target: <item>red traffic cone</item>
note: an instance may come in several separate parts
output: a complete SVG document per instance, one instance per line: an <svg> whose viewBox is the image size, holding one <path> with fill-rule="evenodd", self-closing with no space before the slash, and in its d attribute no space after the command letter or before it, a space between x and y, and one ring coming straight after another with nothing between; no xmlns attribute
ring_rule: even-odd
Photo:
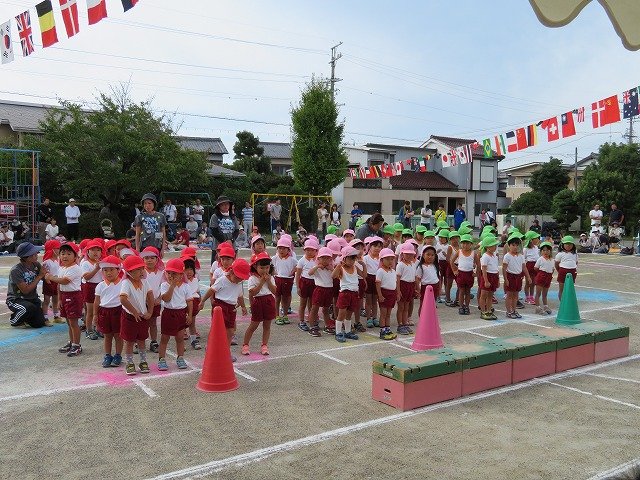
<svg viewBox="0 0 640 480"><path fill-rule="evenodd" d="M428 285L425 292L420 315L420 320L417 326L415 337L411 347L413 350L420 351L431 349L439 348L443 347L443 343L440 330L438 315L436 309L432 286Z"/></svg>
<svg viewBox="0 0 640 480"><path fill-rule="evenodd" d="M213 311L212 327L209 334L203 366L200 378L197 385L197 389L206 392L227 392L237 389L239 386L233 366L229 344L227 338L222 311L221 307L215 307Z"/></svg>

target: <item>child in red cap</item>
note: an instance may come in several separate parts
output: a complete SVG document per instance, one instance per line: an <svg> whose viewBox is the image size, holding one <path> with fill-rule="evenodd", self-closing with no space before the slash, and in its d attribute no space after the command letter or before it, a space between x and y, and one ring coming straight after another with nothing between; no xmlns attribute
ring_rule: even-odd
<svg viewBox="0 0 640 480"><path fill-rule="evenodd" d="M147 282L153 293L154 299L154 305L152 314L149 320L150 352L157 353L159 348L158 337L157 319L160 315L161 309L160 289L164 274L164 266L160 258L160 253L158 249L152 246L149 246L144 248L140 255L145 264L145 273Z"/></svg>
<svg viewBox="0 0 640 480"><path fill-rule="evenodd" d="M270 335L270 325L276 315L276 304L274 296L277 290L277 288L273 278L274 270L270 257L265 251L253 257L250 268L251 276L248 281L249 297L251 308L251 323L245 333L241 354L246 355L250 355L250 341L253 334L262 322L263 329L261 351L262 355L269 355L268 342Z"/></svg>
<svg viewBox="0 0 640 480"><path fill-rule="evenodd" d="M243 316L248 314L244 301L242 281L249 279L250 275L250 267L247 261L243 259L236 259L233 263L229 272L217 279L214 283L201 299L200 306L200 310L209 297L214 296L214 306L220 306L222 311L229 344L235 332L236 326L236 308L239 306L242 310ZM235 363L236 358L232 355L232 359Z"/></svg>
<svg viewBox="0 0 640 480"><path fill-rule="evenodd" d="M93 340L97 340L99 337L94 325L94 300L96 287L103 279L100 265L100 261L103 251L103 245L101 241L96 241L92 240L85 245L85 254L80 262L80 266L83 271L81 288L83 299L85 306L85 338Z"/></svg>
<svg viewBox="0 0 640 480"><path fill-rule="evenodd" d="M58 284L44 280L42 286L43 300L42 309L46 321L48 316L49 305L51 302L53 309L54 323L64 323L60 316L59 307L59 299ZM56 239L45 241L44 247L43 266L47 272L55 276L58 272L60 266L58 256L61 243Z"/></svg>
<svg viewBox="0 0 640 480"><path fill-rule="evenodd" d="M102 364L103 368L118 367L122 361L123 342L120 336L120 332L122 309L120 298L121 282L122 280L120 276L121 262L117 256L107 256L99 264L101 268L103 279L95 288L95 299L93 303L93 313L98 327L104 336L104 349L105 353ZM115 341L115 355L111 355L113 342Z"/></svg>
<svg viewBox="0 0 640 480"><path fill-rule="evenodd" d="M120 334L125 343L126 361L126 375L136 375L136 369L133 360L133 348L136 343L140 356L139 368L141 373L149 373L149 368L146 358L145 343L149 331L148 321L152 314L154 302L153 293L147 282L143 277L145 264L141 258L132 254L123 261L123 267L126 274L121 283L120 298L122 308Z"/></svg>
<svg viewBox="0 0 640 480"><path fill-rule="evenodd" d="M163 371L169 370L165 358L168 342L171 337L175 337L177 358L176 363L179 369L187 369L187 364L184 358L185 348L183 334L185 328L193 322L193 303L191 290L186 282L184 263L182 259L175 258L168 261L165 267L167 281L163 282L161 286L161 297L163 304L163 309L161 317L161 338L159 350L158 370Z"/></svg>
<svg viewBox="0 0 640 480"><path fill-rule="evenodd" d="M69 342L59 349L59 352L66 353L68 357L76 356L83 352L80 343L80 328L78 324L78 319L82 316L83 302L81 288L82 270L76 262L80 248L74 243L70 242L62 245L59 252L60 266L57 274L53 275L49 273L45 276L45 281L48 281L59 284L61 308L61 316L65 318L68 326Z"/></svg>
<svg viewBox="0 0 640 480"><path fill-rule="evenodd" d="M291 243L289 240L281 238L277 244L277 253L271 258L274 269L276 289L275 295L276 307L276 313L283 312L283 317L276 316L276 325L283 325L289 323L287 313L291 305L292 290L297 266L297 261L292 254ZM300 325L304 325L308 331L306 324L302 321Z"/></svg>

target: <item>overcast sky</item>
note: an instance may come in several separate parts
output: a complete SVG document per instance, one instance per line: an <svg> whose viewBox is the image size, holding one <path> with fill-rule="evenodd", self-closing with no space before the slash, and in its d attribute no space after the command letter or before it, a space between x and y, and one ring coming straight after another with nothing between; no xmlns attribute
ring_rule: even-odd
<svg viewBox="0 0 640 480"><path fill-rule="evenodd" d="M570 163L576 146L581 159L606 141L621 141L629 122L591 129L590 103L640 84L638 53L625 50L601 6L593 1L566 27L552 30L539 23L528 1L341 1L266 1L142 0L125 14L119 0L107 0L109 18L93 26L87 25L85 0L78 0L82 25L78 35L67 40L57 0L53 0L59 44L22 58L14 19L12 29L16 61L0 66L0 98L34 103L54 103L56 97L91 102L97 93L121 82L130 82L133 100L153 99L153 109L173 111L182 135L221 137L231 153L236 131L248 129L265 141L289 142L290 110L310 76L330 76L330 48L342 41L337 69L340 109L346 124L345 142L360 145L368 142L417 145L433 134L480 140L585 105L588 120L578 126L577 136L548 144L543 131L539 147L507 155L506 166L548 159L551 154ZM42 43L33 1L1 0L0 23L30 7L36 45ZM242 122L237 119L257 121L269 123Z"/></svg>

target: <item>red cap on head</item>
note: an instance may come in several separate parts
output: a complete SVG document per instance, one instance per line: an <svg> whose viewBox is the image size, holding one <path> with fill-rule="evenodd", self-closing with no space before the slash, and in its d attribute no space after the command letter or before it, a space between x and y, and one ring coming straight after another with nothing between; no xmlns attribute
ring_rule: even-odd
<svg viewBox="0 0 640 480"><path fill-rule="evenodd" d="M132 248L132 246L130 242L128 240L124 239L119 239L121 240L117 240L114 245L123 245L128 248Z"/></svg>
<svg viewBox="0 0 640 480"><path fill-rule="evenodd" d="M233 263L231 268L233 273L239 278L243 280L247 280L250 275L250 267L247 261L241 258L237 258Z"/></svg>
<svg viewBox="0 0 640 480"><path fill-rule="evenodd" d="M113 267L114 268L120 268L122 264L121 260L115 255L111 255L106 257L100 261L100 267L103 268Z"/></svg>
<svg viewBox="0 0 640 480"><path fill-rule="evenodd" d="M116 244L116 240L112 239L105 241L105 250L107 250L115 246Z"/></svg>
<svg viewBox="0 0 640 480"><path fill-rule="evenodd" d="M226 257L235 258L236 256L234 249L230 247L226 247L228 248L223 248L218 252L218 256L221 257Z"/></svg>
<svg viewBox="0 0 640 480"><path fill-rule="evenodd" d="M262 260L271 260L271 258L267 252L262 252L260 253L252 256L251 261L251 265L253 265L259 261Z"/></svg>
<svg viewBox="0 0 640 480"><path fill-rule="evenodd" d="M139 268L144 268L145 266L144 262L141 258L136 255L131 255L124 260L122 264L125 271L128 272L135 270Z"/></svg>
<svg viewBox="0 0 640 480"><path fill-rule="evenodd" d="M78 245L73 242L66 242L61 245L61 249L63 247L68 247L72 249L77 256L81 248Z"/></svg>
<svg viewBox="0 0 640 480"><path fill-rule="evenodd" d="M179 258L173 258L166 263L165 267L165 271L177 273L184 273L185 268L183 260Z"/></svg>
<svg viewBox="0 0 640 480"><path fill-rule="evenodd" d="M140 256L144 258L144 257L155 256L159 258L160 256L159 250L156 247L150 246L144 248L140 254Z"/></svg>

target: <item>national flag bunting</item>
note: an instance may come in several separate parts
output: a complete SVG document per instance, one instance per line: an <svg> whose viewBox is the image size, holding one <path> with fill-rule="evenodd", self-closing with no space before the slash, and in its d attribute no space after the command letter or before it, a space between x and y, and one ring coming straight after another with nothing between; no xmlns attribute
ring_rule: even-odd
<svg viewBox="0 0 640 480"><path fill-rule="evenodd" d="M541 128L547 131L547 141L550 142L558 140L560 137L560 131L558 125L558 120L556 116L545 120L540 123Z"/></svg>
<svg viewBox="0 0 640 480"><path fill-rule="evenodd" d="M573 110L573 113L576 114L576 121L579 123L583 123L585 120L585 109L584 107L580 107L578 108Z"/></svg>
<svg viewBox="0 0 640 480"><path fill-rule="evenodd" d="M483 140L483 150L484 158L492 158L493 156L493 152L491 146L491 142L489 138Z"/></svg>
<svg viewBox="0 0 640 480"><path fill-rule="evenodd" d="M59 0L61 12L67 35L70 38L79 32L79 26L78 9L77 5L76 0Z"/></svg>
<svg viewBox="0 0 640 480"><path fill-rule="evenodd" d="M13 51L11 37L11 21L9 20L1 25L0 29L1 39L1 58L2 64L9 63L14 60L14 56Z"/></svg>
<svg viewBox="0 0 640 480"><path fill-rule="evenodd" d="M457 160L459 164L466 164L471 163L473 159L472 154L473 156L472 149L472 144L468 144L463 146L455 148Z"/></svg>
<svg viewBox="0 0 640 480"><path fill-rule="evenodd" d="M638 89L639 88L635 87L631 89L623 92L623 118L630 118L636 116L640 113L639 110L638 93Z"/></svg>
<svg viewBox="0 0 640 480"><path fill-rule="evenodd" d="M32 30L29 9L21 14L15 17L16 19L17 27L23 53L23 56L27 56L34 52L34 45L32 35Z"/></svg>
<svg viewBox="0 0 640 480"><path fill-rule="evenodd" d="M532 125L527 126L527 146L529 147L537 145L537 126L534 124L530 124Z"/></svg>
<svg viewBox="0 0 640 480"><path fill-rule="evenodd" d="M561 125L562 137L565 138L576 134L575 126L573 116L573 112L566 112L561 117Z"/></svg>
<svg viewBox="0 0 640 480"><path fill-rule="evenodd" d="M593 128L597 128L620 121L620 113L617 95L615 95L596 102L592 103L592 120Z"/></svg>
<svg viewBox="0 0 640 480"><path fill-rule="evenodd" d="M132 8L137 4L138 0L121 0L123 7L124 11L126 12Z"/></svg>
<svg viewBox="0 0 640 480"><path fill-rule="evenodd" d="M505 144L503 135L497 135L494 137L495 145L495 150L497 155L499 156L503 156L506 152Z"/></svg>
<svg viewBox="0 0 640 480"><path fill-rule="evenodd" d="M90 26L97 23L102 19L107 17L106 0L87 0L88 18L88 22Z"/></svg>
<svg viewBox="0 0 640 480"><path fill-rule="evenodd" d="M524 128L518 128L520 129L516 129L516 140L517 150L522 150L527 148L527 138L526 133Z"/></svg>
<svg viewBox="0 0 640 480"><path fill-rule="evenodd" d="M43 46L45 48L50 46L58 42L57 34L55 24L55 22L51 0L44 0L35 6L39 21Z"/></svg>
<svg viewBox="0 0 640 480"><path fill-rule="evenodd" d="M402 172L403 168L403 164L400 160L400 162L394 162L393 165L393 175L400 175Z"/></svg>
<svg viewBox="0 0 640 480"><path fill-rule="evenodd" d="M506 133L506 138L507 150L509 153L518 151L517 142L516 136L514 132L515 131L510 131Z"/></svg>

